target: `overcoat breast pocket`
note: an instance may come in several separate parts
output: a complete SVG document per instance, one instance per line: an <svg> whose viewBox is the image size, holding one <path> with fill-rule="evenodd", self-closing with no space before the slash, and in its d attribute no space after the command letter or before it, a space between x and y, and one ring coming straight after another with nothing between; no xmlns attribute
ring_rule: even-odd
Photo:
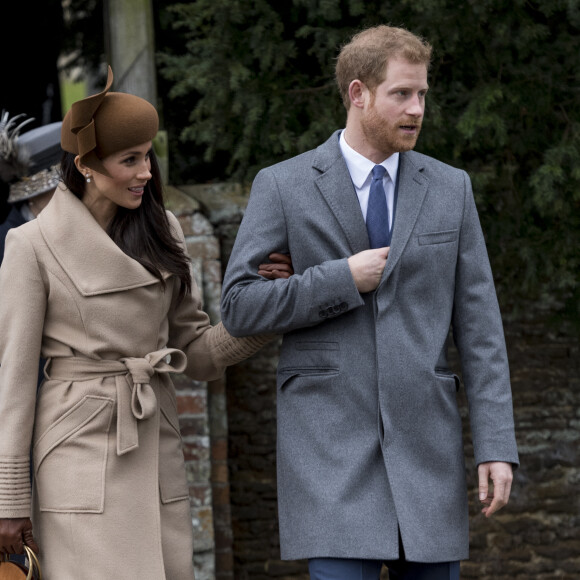
<svg viewBox="0 0 580 580"><path fill-rule="evenodd" d="M455 269L458 253L459 229L454 229L426 232L417 234L413 244L405 251L401 261L401 279L405 280L405 290L407 297L411 300L416 296L420 295L423 306L433 311L438 310L437 301L441 299L441 294L450 295L453 291Z"/></svg>
<svg viewBox="0 0 580 580"><path fill-rule="evenodd" d="M458 229L443 231L420 234L418 236L418 242L420 246L434 245L439 244L445 244L449 243L454 242L458 239Z"/></svg>
<svg viewBox="0 0 580 580"><path fill-rule="evenodd" d="M107 397L87 395L49 426L36 440L33 449L33 456L37 486L40 511L90 513L102 513L104 508L105 486L105 474L108 450L108 435L113 414L114 401Z"/></svg>

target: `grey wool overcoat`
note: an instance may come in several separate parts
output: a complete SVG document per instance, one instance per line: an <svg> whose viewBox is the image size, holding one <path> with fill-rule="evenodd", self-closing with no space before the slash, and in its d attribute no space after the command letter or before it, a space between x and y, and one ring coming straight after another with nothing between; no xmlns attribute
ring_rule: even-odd
<svg viewBox="0 0 580 580"><path fill-rule="evenodd" d="M198 287L180 303L177 299L180 282L175 276L165 276L166 287L136 261L124 254L92 217L85 205L61 185L38 218L9 232L0 277L0 517L32 517L45 580L99 580L119 578L154 580L193 580L191 514L174 389L169 373L179 371L201 381L219 377L228 366L254 353L267 337L234 340L220 324L212 327L202 309ZM38 360L40 355L49 360L45 379L37 395ZM185 242L176 217L167 213L179 244ZM31 494L28 462L32 447L34 484Z"/></svg>
<svg viewBox="0 0 580 580"><path fill-rule="evenodd" d="M277 425L277 460L280 539L283 560L322 557L393 559L398 556L398 527L408 560L422 562L453 561L468 558L468 508L461 421L456 396L459 380L450 370L446 358L446 343L451 325L460 354L477 464L493 460L517 463L509 372L502 324L487 253L467 173L412 151L400 154L398 197L391 248L381 282L376 291L362 295L357 291L346 258L369 248L368 235L352 181L340 150L337 132L319 148L260 171L253 184L248 205L226 271L222 295L222 321L236 337L263 331L285 334L278 366ZM273 246L291 253L295 276L271 283L255 274Z"/></svg>

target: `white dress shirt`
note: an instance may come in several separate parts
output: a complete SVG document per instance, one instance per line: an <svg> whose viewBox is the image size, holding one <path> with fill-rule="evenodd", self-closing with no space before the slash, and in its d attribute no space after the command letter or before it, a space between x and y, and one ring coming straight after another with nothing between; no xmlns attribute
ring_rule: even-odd
<svg viewBox="0 0 580 580"><path fill-rule="evenodd" d="M363 217L366 223L366 218L372 173L375 163L371 161L351 148L348 144L345 139L343 130L340 135L339 144L357 194ZM381 164L386 170L383 182L389 213L389 228L392 229L395 186L397 175L399 160L399 153L397 152L384 160Z"/></svg>

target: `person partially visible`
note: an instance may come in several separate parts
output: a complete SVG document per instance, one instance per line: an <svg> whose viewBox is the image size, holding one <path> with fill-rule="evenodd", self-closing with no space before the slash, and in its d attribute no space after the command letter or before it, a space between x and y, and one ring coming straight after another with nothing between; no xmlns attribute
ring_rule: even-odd
<svg viewBox="0 0 580 580"><path fill-rule="evenodd" d="M62 152L60 145L61 122L56 122L30 130L20 135L18 131L6 131L1 137L3 143L12 142L8 148L0 148L0 174L9 187L9 193L7 201L10 206L9 214L0 226L0 265L4 255L5 239L9 230L36 218L51 199L59 181L59 163ZM9 121L4 127L9 126Z"/></svg>
<svg viewBox="0 0 580 580"><path fill-rule="evenodd" d="M468 173L413 151L421 129L427 96L431 45L403 28L376 26L360 32L341 48L334 73L346 112L346 124L315 149L261 170L254 180L248 204L225 272L221 307L223 324L234 337L263 332L283 334L277 378L277 485L281 556L283 560L308 559L310 580L378 580L385 564L392 580L458 580L461 561L469 557L469 521L462 424L456 393L462 383L467 397L482 514L489 518L508 503L514 469L519 463L514 427L509 368L502 324L491 268ZM270 282L264 274L274 270L259 264L272 248L291 255L295 275ZM446 356L450 326L460 355L463 381L454 374Z"/></svg>
<svg viewBox="0 0 580 580"><path fill-rule="evenodd" d="M1 138L4 147L0 147L0 174L8 186L9 194L7 200L10 210L6 219L0 226L0 266L3 262L6 237L9 231L36 218L48 203L52 197L59 181L59 164L61 155L60 138L62 122L57 122L33 129L21 135L19 129L27 124L32 118L22 120L20 115L10 118L6 117ZM43 376L44 359L40 357L39 361L37 386L40 386Z"/></svg>
<svg viewBox="0 0 580 580"><path fill-rule="evenodd" d="M74 103L62 122L61 145L64 152L60 166L61 179L51 200L37 218L8 231L4 260L0 271L0 555L23 553L25 544L38 554L46 580L129 578L145 580L193 580L193 533L188 482L184 461L175 390L170 375L177 372L201 381L217 379L229 366L247 358L276 336L269 333L236 340L220 323L212 327L194 279L182 229L176 216L165 209L161 176L152 145L159 123L158 112L148 101L134 95L111 91L113 75L110 69L105 90ZM40 355L47 359L44 382L36 389L36 366ZM281 263L277 272L292 273L288 263ZM29 475L30 454L35 478L31 487ZM274 245L265 255L278 250Z"/></svg>

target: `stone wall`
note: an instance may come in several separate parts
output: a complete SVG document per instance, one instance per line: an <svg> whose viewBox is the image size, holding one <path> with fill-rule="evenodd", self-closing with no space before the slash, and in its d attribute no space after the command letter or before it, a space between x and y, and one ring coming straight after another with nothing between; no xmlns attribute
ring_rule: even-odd
<svg viewBox="0 0 580 580"><path fill-rule="evenodd" d="M504 324L510 364L516 429L521 466L515 473L510 504L489 521L479 514L474 463L467 429L468 420L465 396L461 391L460 398L466 430L466 455L468 459L468 483L472 492L470 498L471 528L471 559L462 564L462 577L486 580L530 579L545 580L570 580L580 578L580 349L578 338L564 325L554 329L551 325L549 313L530 307L528 319Z"/></svg>
<svg viewBox="0 0 580 580"><path fill-rule="evenodd" d="M208 383L193 381L183 375L175 375L174 380L177 391L177 399L189 487L194 537L194 557L196 580L232 579L233 575L227 465L227 422L225 410L225 379ZM175 187L166 187L165 204L178 218L185 235L195 279L203 297L203 306L213 323L219 322L219 300L221 292L221 268L219 243L207 218L202 214L198 203Z"/></svg>
<svg viewBox="0 0 580 580"><path fill-rule="evenodd" d="M516 427L522 466L516 472L510 505L488 521L479 512L465 397L463 390L458 395L464 421L471 521L471 558L462 564L462 578L485 580L574 580L580 578L580 349L579 340L563 325L557 328L550 326L549 313L530 307L529 318L505 324L511 369ZM218 518L214 507L214 526L222 526L220 545L216 544L216 577L240 580L308 580L306 562L280 562L277 522L275 460L276 430L275 412L276 400L275 375L279 343L272 343L248 360L227 370L227 389L217 387L217 404L212 405L208 425L218 424L219 444L211 438L214 464L211 474L214 498L219 485L222 517ZM236 185L184 186L181 191L200 204L200 209L211 223L220 245L223 270L227 261L247 199L247 192ZM210 429L200 427L192 412L191 453L205 460L211 456L206 437ZM201 512L210 505L211 485L202 493L203 483L195 483L192 488L193 506ZM203 392L184 391L184 402L190 397L203 403ZM189 434L190 415L183 415L183 424ZM218 284L216 268L213 289L217 296Z"/></svg>

